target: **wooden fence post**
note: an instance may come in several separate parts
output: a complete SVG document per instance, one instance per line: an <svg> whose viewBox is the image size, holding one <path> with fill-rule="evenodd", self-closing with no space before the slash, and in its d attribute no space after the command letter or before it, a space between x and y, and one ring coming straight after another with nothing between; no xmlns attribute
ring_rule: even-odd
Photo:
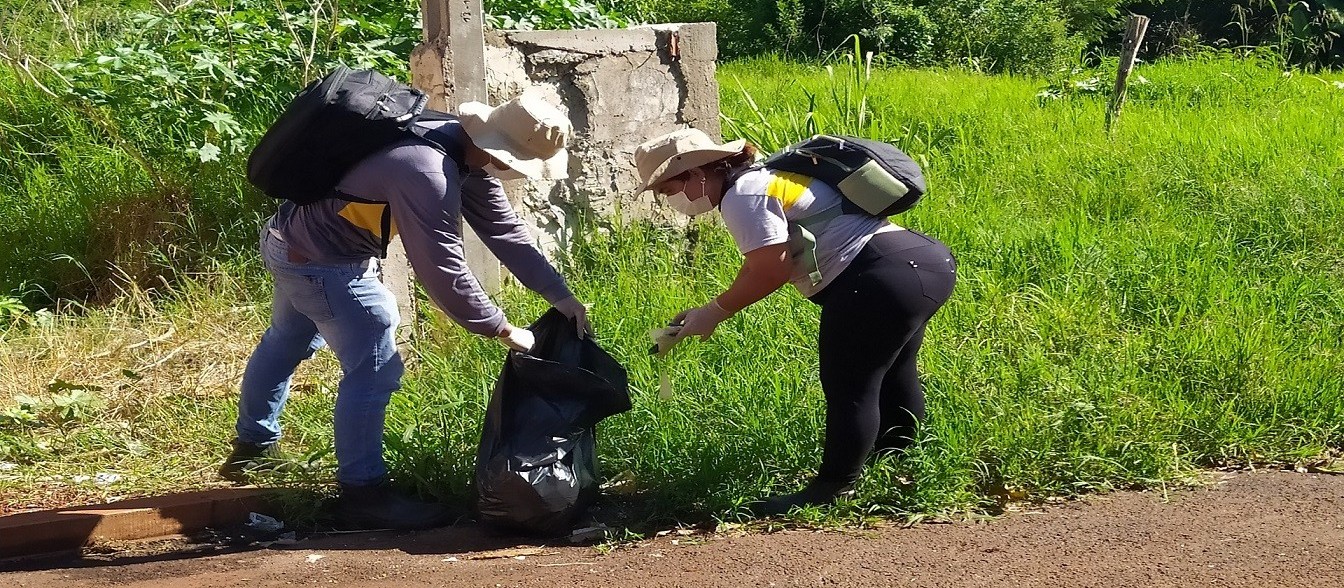
<svg viewBox="0 0 1344 588"><path fill-rule="evenodd" d="M1108 134L1111 130L1113 125L1118 119L1125 100L1128 77L1135 63L1138 51L1141 45L1150 21L1148 17L1140 15L1131 15L1128 21L1117 74L1114 92L1107 110L1105 121L1105 129Z"/></svg>

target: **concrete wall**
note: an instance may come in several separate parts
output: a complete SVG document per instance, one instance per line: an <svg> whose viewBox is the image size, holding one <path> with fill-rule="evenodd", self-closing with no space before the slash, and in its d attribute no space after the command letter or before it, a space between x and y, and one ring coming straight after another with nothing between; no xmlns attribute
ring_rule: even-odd
<svg viewBox="0 0 1344 588"><path fill-rule="evenodd" d="M716 138L720 136L718 90L715 74L717 52L715 23L657 25L617 30L539 31L487 31L485 42L486 75L491 104L498 104L533 86L544 88L573 121L575 131L570 144L569 180L561 182L510 181L506 186L519 214L536 229L541 245L549 253L564 247L579 225L577 219L587 217L605 224L610 219L652 218L665 223L684 224L685 218L653 203L651 196L634 194L639 183L630 159L636 146L650 137L689 126L699 128Z"/></svg>

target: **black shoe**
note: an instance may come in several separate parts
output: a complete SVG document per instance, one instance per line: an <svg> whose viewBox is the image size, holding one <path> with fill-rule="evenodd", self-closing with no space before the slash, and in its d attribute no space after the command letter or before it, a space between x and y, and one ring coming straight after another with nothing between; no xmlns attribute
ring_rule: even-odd
<svg viewBox="0 0 1344 588"><path fill-rule="evenodd" d="M347 529L381 529L412 530L427 529L445 525L451 517L451 510L443 504L418 500L410 497L392 487L387 481L375 485L359 486L341 485L341 493L336 503L335 513L338 525Z"/></svg>
<svg viewBox="0 0 1344 588"><path fill-rule="evenodd" d="M274 472L287 473L296 471L301 468L295 462L280 451L277 444L257 445L234 439L232 442L233 450L218 471L219 475L225 479L237 483L246 483L250 474L262 472Z"/></svg>
<svg viewBox="0 0 1344 588"><path fill-rule="evenodd" d="M852 483L814 480L798 492L766 498L752 505L752 511L756 516L765 517L784 515L793 509L814 506L823 506L832 504L840 497L852 494Z"/></svg>

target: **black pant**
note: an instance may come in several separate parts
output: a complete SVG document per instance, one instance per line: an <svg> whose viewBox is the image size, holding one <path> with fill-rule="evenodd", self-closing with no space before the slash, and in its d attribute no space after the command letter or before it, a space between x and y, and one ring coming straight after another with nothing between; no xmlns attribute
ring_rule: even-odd
<svg viewBox="0 0 1344 588"><path fill-rule="evenodd" d="M824 452L818 480L850 484L859 478L866 457L874 449L902 450L910 443L916 423L924 418L924 396L916 367L916 358L924 336L926 324L951 295L955 281L956 261L944 244L913 230L876 234L855 259L833 282L811 299L822 306L819 337L820 377L826 401L826 424Z"/></svg>

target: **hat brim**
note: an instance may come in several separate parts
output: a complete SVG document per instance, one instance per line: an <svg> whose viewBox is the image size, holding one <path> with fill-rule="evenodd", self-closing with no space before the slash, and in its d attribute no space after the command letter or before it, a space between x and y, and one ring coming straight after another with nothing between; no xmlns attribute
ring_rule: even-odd
<svg viewBox="0 0 1344 588"><path fill-rule="evenodd" d="M739 153L744 149L747 142L743 139L739 139L714 148L697 149L678 154L659 165L636 192L643 192L664 181L692 169L700 167Z"/></svg>
<svg viewBox="0 0 1344 588"><path fill-rule="evenodd" d="M511 168L531 178L538 179L568 179L568 154L566 149L562 148L550 158L522 158L517 155L521 150L502 134L493 131L487 121L494 108L479 102L466 102L459 107L459 120L463 129L471 139L473 144Z"/></svg>

